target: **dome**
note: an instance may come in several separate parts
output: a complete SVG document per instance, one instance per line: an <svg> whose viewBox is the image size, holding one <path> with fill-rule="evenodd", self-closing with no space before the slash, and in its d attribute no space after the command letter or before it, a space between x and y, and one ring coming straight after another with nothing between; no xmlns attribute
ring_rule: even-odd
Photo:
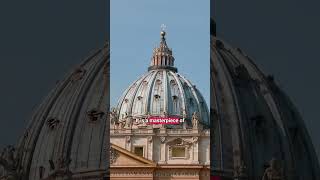
<svg viewBox="0 0 320 180"><path fill-rule="evenodd" d="M171 50L168 46L165 39L166 33L162 30L159 46L153 50L153 54L151 58L151 63L147 72L140 77L127 88L119 99L118 104L110 111L110 140L111 148L110 163L110 179L177 179L203 179L202 174L209 176L210 170L210 146L209 111L205 101L198 89L187 79L178 73L178 69L174 65L175 59ZM149 119L158 119L159 123ZM172 124L174 118L177 123ZM136 161L140 158L140 162Z"/></svg>
<svg viewBox="0 0 320 180"><path fill-rule="evenodd" d="M37 180L42 179L69 179L69 177L83 179L101 179L107 171L107 154L106 147L110 146L107 143L109 138L108 133L107 113L109 109L109 91L107 82L109 77L108 73L109 63L109 48L107 44L105 47L92 53L89 57L62 80L56 86L44 100L33 114L24 134L16 148L6 152L9 157L15 157L8 159L5 168L8 174L12 174L12 176L20 176L21 179Z"/></svg>
<svg viewBox="0 0 320 180"><path fill-rule="evenodd" d="M201 123L207 127L209 124L209 113L207 105L203 97L195 85L191 83L188 79L178 73L176 67L174 67L174 58L171 50L167 45L165 38L165 33L161 33L161 39L159 47L154 49L150 67L148 68L148 72L139 78L134 82L125 90L116 107L120 121L127 116L131 116L133 119L142 118L150 115L153 116L159 116L165 114L171 116L177 116L184 117L187 121L191 122L192 114L196 111L199 115L199 119L201 119Z"/></svg>
<svg viewBox="0 0 320 180"><path fill-rule="evenodd" d="M283 172L282 174L285 179L310 179L314 180L320 177L319 165L315 151L303 121L297 110L285 93L280 89L272 76L265 75L257 66L251 58L238 48L234 48L215 36L215 23L211 22L211 87L211 120L213 123L213 132L211 136L212 143L211 152L211 170L213 174L220 175L228 179L261 179L265 172ZM270 162L278 162L278 169L271 166Z"/></svg>

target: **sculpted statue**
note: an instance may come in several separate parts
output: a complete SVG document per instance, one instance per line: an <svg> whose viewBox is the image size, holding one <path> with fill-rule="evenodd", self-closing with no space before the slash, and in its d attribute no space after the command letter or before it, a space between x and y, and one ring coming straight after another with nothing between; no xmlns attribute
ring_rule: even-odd
<svg viewBox="0 0 320 180"><path fill-rule="evenodd" d="M183 118L187 118L187 114L186 110L183 110L182 116Z"/></svg>
<svg viewBox="0 0 320 180"><path fill-rule="evenodd" d="M118 128L121 129L125 128L126 122L126 120L128 116L127 111L123 116L122 114L122 118L119 120L119 124Z"/></svg>
<svg viewBox="0 0 320 180"><path fill-rule="evenodd" d="M4 163L8 166L14 167L12 166L14 166L16 161L15 160L15 148L12 146L8 146L6 147L5 147L1 153L1 160L5 161L7 163Z"/></svg>
<svg viewBox="0 0 320 180"><path fill-rule="evenodd" d="M185 120L187 117L187 113L184 109L183 112L182 118L184 119L183 125L183 129L186 129L187 127L187 121Z"/></svg>
<svg viewBox="0 0 320 180"><path fill-rule="evenodd" d="M285 180L284 178L282 166L281 168L281 161L277 160L273 158L270 162L270 167L267 168L264 173L262 180Z"/></svg>
<svg viewBox="0 0 320 180"><path fill-rule="evenodd" d="M126 112L124 117L125 121L125 127L130 128L132 124L132 117L128 116L128 115Z"/></svg>
<svg viewBox="0 0 320 180"><path fill-rule="evenodd" d="M142 119L141 118L138 118L134 119L133 123L134 125L138 125L142 123Z"/></svg>
<svg viewBox="0 0 320 180"><path fill-rule="evenodd" d="M16 156L17 156L15 148L12 146L6 146L1 153L0 160L0 167L1 165L4 169L4 171L0 172L0 176L5 175L7 180L13 180L18 179L18 175L19 176L16 170L17 170L17 164L18 160Z"/></svg>
<svg viewBox="0 0 320 180"><path fill-rule="evenodd" d="M119 125L119 121L117 116L117 112L115 108L112 108L112 111L110 113L110 121L111 125L115 126L113 127L118 127Z"/></svg>
<svg viewBox="0 0 320 180"><path fill-rule="evenodd" d="M164 110L162 116L165 117L167 117L167 114Z"/></svg>
<svg viewBox="0 0 320 180"><path fill-rule="evenodd" d="M144 124L145 125L147 125L147 123L150 117L151 117L150 112L147 112L146 118Z"/></svg>
<svg viewBox="0 0 320 180"><path fill-rule="evenodd" d="M192 116L192 122L193 128L196 128L194 129L198 128L199 122L199 117L198 112L194 112Z"/></svg>

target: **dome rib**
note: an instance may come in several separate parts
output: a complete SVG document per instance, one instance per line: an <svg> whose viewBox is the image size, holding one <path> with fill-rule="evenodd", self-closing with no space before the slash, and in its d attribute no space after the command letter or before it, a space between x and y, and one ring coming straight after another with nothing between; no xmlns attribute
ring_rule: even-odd
<svg viewBox="0 0 320 180"><path fill-rule="evenodd" d="M182 101L182 112L183 114L186 110L187 111L187 110L186 106L187 107L185 95L183 86L177 75L177 73L171 72L170 72L172 76L173 76L175 80L178 85L179 88ZM185 112L188 113L189 113L189 112Z"/></svg>

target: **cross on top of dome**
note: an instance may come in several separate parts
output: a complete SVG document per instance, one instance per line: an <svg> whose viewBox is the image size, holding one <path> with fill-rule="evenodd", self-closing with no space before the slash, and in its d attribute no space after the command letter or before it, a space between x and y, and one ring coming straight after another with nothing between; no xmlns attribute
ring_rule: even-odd
<svg viewBox="0 0 320 180"><path fill-rule="evenodd" d="M165 39L166 31L166 26L167 25L163 24L161 26L161 32L160 33L162 37L162 39Z"/></svg>

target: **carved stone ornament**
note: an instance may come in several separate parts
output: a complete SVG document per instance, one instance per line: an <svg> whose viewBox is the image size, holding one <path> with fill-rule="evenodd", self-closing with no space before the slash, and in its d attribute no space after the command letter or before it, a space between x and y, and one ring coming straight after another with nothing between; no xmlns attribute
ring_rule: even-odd
<svg viewBox="0 0 320 180"><path fill-rule="evenodd" d="M151 136L150 136L147 138L149 143L151 143L153 141L153 137Z"/></svg>
<svg viewBox="0 0 320 180"><path fill-rule="evenodd" d="M129 143L131 142L131 136L126 136L126 142Z"/></svg>
<svg viewBox="0 0 320 180"><path fill-rule="evenodd" d="M89 111L88 110L87 114L91 122L95 122L99 120L103 117L104 114L105 113L97 109L93 109Z"/></svg>
<svg viewBox="0 0 320 180"><path fill-rule="evenodd" d="M164 143L166 139L166 137L162 136L160 138L161 143Z"/></svg>
<svg viewBox="0 0 320 180"><path fill-rule="evenodd" d="M132 117L128 115L128 114L126 111L124 115L123 113L121 119L119 119L118 124L118 129L131 128L133 121L132 122Z"/></svg>
<svg viewBox="0 0 320 180"><path fill-rule="evenodd" d="M15 170L17 169L17 165L18 161L17 152L15 148L12 146L10 145L6 147L2 150L0 157L0 166L2 166L7 174L12 174L12 175L16 174Z"/></svg>
<svg viewBox="0 0 320 180"><path fill-rule="evenodd" d="M110 164L111 164L115 163L118 157L119 157L119 153L113 148L110 148Z"/></svg>
<svg viewBox="0 0 320 180"><path fill-rule="evenodd" d="M193 137L192 139L194 144L195 143L199 140L199 137Z"/></svg>
<svg viewBox="0 0 320 180"><path fill-rule="evenodd" d="M122 119L118 121L118 129L124 129L126 124L126 119L123 119L122 117Z"/></svg>
<svg viewBox="0 0 320 180"><path fill-rule="evenodd" d="M113 125L114 125L114 127L118 126L119 124L117 113L116 109L114 108L113 107L110 113L110 124Z"/></svg>
<svg viewBox="0 0 320 180"><path fill-rule="evenodd" d="M175 138L177 139L173 139L167 142L168 145L181 146L185 146L190 147L193 143L193 141L189 140L191 141L185 140L187 139Z"/></svg>

